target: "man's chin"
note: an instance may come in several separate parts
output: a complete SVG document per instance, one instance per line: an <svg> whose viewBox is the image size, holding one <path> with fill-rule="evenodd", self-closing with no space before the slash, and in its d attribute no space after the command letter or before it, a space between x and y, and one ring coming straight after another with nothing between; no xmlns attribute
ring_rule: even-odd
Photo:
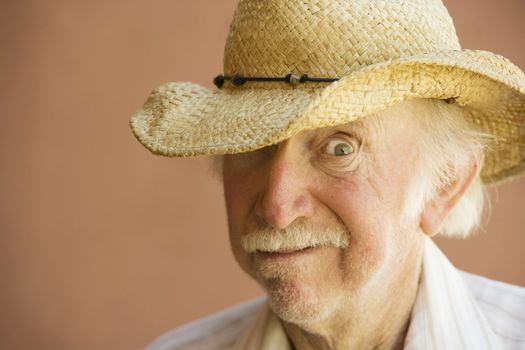
<svg viewBox="0 0 525 350"><path fill-rule="evenodd" d="M267 283L266 287L269 300L269 306L277 317L284 321L295 324L305 324L322 320L327 317L327 311L324 307L325 303L321 301L314 288L298 281L290 281L274 280Z"/></svg>

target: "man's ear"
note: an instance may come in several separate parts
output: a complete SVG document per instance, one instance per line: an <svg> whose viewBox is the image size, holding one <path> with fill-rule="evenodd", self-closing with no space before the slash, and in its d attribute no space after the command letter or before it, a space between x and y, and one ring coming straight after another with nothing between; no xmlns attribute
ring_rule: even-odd
<svg viewBox="0 0 525 350"><path fill-rule="evenodd" d="M477 176L480 170L480 163L475 161L468 166L464 168L454 181L445 188L440 191L435 199L429 201L424 205L420 220L420 227L424 233L431 237L440 232L444 221L450 212L461 198Z"/></svg>

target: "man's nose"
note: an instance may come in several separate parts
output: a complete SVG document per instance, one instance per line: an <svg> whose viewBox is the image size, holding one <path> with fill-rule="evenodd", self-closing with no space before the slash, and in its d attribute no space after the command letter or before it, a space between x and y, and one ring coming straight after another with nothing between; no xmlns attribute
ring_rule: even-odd
<svg viewBox="0 0 525 350"><path fill-rule="evenodd" d="M267 224L278 229L283 229L299 218L306 218L311 216L314 211L314 206L313 199L309 190L309 179L306 168L299 160L295 159L291 156L286 148L279 148L271 161L267 171L266 183L258 197L256 205L256 214Z"/></svg>

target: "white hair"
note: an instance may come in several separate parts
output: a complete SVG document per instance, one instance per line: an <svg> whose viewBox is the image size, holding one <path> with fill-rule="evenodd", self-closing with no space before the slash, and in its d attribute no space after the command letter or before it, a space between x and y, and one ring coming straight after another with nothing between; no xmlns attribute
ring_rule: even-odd
<svg viewBox="0 0 525 350"><path fill-rule="evenodd" d="M416 116L422 130L419 146L420 148L417 171L421 176L414 177L408 191L408 211L413 213L421 210L423 204L436 199L439 193L444 190L456 180L460 174L475 165L482 169L484 149L494 137L477 130L465 117L464 112L460 106L433 99L421 99L413 101L420 106L420 115ZM484 208L488 197L479 172L475 178L443 222L440 234L451 237L465 238L481 224Z"/></svg>

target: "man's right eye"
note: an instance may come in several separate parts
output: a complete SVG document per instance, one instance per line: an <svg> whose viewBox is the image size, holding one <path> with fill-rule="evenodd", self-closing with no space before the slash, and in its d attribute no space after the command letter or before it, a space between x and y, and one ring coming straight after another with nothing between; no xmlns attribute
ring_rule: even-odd
<svg viewBox="0 0 525 350"><path fill-rule="evenodd" d="M278 145L272 145L257 150L230 155L227 155L236 167L247 168L252 168L262 164L270 158L274 153Z"/></svg>

